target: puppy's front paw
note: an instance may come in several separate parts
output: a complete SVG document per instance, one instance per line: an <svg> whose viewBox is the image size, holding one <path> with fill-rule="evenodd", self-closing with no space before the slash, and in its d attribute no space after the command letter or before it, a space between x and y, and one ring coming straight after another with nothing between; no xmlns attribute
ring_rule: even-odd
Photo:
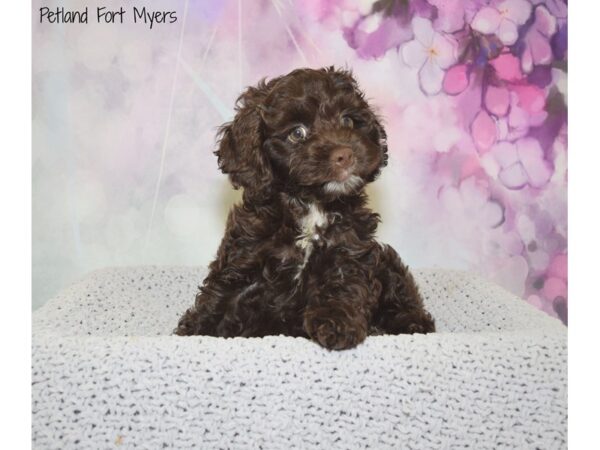
<svg viewBox="0 0 600 450"><path fill-rule="evenodd" d="M430 313L424 310L418 310L402 313L398 313L391 322L391 331L397 334L409 334L422 333L422 334L435 332L435 323Z"/></svg>
<svg viewBox="0 0 600 450"><path fill-rule="evenodd" d="M322 346L330 350L342 350L355 347L363 341L367 335L367 325L365 320L358 317L348 316L344 311L328 308L318 308L310 311L305 317L305 330L310 337Z"/></svg>

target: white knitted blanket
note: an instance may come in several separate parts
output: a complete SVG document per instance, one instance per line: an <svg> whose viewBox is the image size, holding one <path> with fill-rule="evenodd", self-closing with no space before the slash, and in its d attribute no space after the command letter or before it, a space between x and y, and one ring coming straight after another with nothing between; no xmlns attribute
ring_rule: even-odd
<svg viewBox="0 0 600 450"><path fill-rule="evenodd" d="M94 272L55 297L33 314L32 423L33 448L46 449L155 448L284 449L291 448L354 449L430 449L567 448L567 328L494 284L463 272L436 270L414 271L439 332L432 335L372 336L356 349L332 353L305 339L288 337L246 338L179 337L170 335L183 311L190 306L205 272L201 269L176 267L111 268Z"/></svg>

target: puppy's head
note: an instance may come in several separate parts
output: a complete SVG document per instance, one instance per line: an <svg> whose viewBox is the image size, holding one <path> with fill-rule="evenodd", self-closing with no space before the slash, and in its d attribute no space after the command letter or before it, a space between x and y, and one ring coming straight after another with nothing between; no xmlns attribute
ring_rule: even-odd
<svg viewBox="0 0 600 450"><path fill-rule="evenodd" d="M385 132L378 119L367 103L349 71L331 69L300 69L268 82L262 81L255 87L248 88L238 99L235 119L221 128L219 148L216 152L221 170L229 176L235 188L243 187L249 195L266 197L278 191L296 195L308 194L327 199L358 193L367 182L372 182L387 163L387 149Z"/></svg>

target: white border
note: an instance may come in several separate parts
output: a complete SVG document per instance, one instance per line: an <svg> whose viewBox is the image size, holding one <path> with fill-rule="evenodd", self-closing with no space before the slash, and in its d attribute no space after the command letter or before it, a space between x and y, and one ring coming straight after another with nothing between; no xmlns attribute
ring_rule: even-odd
<svg viewBox="0 0 600 450"><path fill-rule="evenodd" d="M598 111L600 104L598 77L600 73L600 58L597 44L600 27L600 8L597 2L571 2L569 10L569 76L568 80L569 96L569 183L569 234L568 238L569 256L569 449L586 449L598 442L598 407L600 379L598 368L600 317L600 276L598 272L600 255L599 237L600 231L599 184L600 178L600 115Z"/></svg>
<svg viewBox="0 0 600 450"><path fill-rule="evenodd" d="M600 14L598 2L571 2L569 12L569 316L569 449L587 448L597 440L597 412L599 396L598 350L600 323L600 299L598 283L600 218L599 204L600 138L598 81L600 54L597 43ZM31 421L30 375L31 359L31 79L31 31L32 11L29 2L13 2L4 5L0 30L3 65L0 85L2 135L0 190L3 217L0 235L2 252L1 263L4 308L1 315L3 368L2 373L2 401L3 446L7 448L22 448L24 442L30 445Z"/></svg>
<svg viewBox="0 0 600 450"><path fill-rule="evenodd" d="M0 150L0 211L2 215L0 233L0 267L3 307L0 316L3 367L1 372L2 424L4 432L2 446L6 448L26 448L31 446L31 244L31 18L31 2L12 2L3 5L0 33L1 51L3 61L0 82L1 114L0 118L2 143Z"/></svg>

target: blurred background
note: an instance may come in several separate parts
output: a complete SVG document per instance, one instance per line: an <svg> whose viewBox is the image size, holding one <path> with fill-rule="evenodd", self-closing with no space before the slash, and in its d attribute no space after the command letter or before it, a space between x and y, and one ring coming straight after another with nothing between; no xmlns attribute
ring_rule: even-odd
<svg viewBox="0 0 600 450"><path fill-rule="evenodd" d="M351 68L368 97L385 119L391 161L378 181L369 187L372 207L383 216L377 238L394 246L410 267L444 267L473 271L492 279L540 309L567 322L567 6L560 0L430 0L406 1L240 0L101 2L33 1L33 308L39 307L60 289L93 269L108 266L153 264L208 265L221 239L228 208L240 198L217 168L214 155L216 127L231 119L234 101L244 87L301 67L341 66ZM89 24L39 23L39 7L89 9ZM132 6L149 11L175 11L176 23L133 23ZM95 23L96 6L126 10L122 24Z"/></svg>

